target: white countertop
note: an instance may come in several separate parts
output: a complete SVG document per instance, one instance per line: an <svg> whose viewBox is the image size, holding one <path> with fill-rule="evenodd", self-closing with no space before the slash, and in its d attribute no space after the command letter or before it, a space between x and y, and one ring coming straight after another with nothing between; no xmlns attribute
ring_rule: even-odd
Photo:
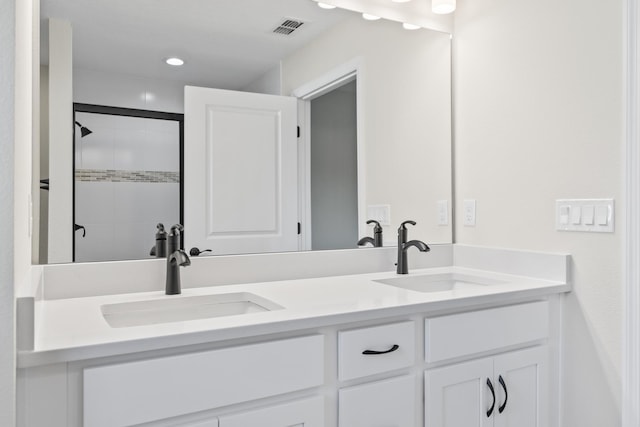
<svg viewBox="0 0 640 427"><path fill-rule="evenodd" d="M247 337L265 334L299 330L377 318L397 316L483 304L494 304L570 291L570 285L563 282L543 280L458 267L440 267L412 271L409 276L455 272L499 280L505 283L458 290L426 293L408 290L375 282L377 280L398 277L395 272L374 273L320 278L215 286L183 289L182 295L167 296L162 292L145 292L51 300L43 299L35 302L35 333L33 350L18 352L18 366L23 367L79 360ZM104 319L100 308L104 304L227 293L248 292L267 299L283 307L279 310L215 318L130 327L113 328Z"/></svg>

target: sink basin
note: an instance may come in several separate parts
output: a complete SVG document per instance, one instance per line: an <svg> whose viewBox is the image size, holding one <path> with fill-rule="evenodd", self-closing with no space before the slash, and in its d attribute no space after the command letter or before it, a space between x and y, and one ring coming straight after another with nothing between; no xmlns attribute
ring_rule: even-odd
<svg viewBox="0 0 640 427"><path fill-rule="evenodd" d="M240 293L234 293L183 297L179 296L167 296L166 298L150 300L101 305L101 311L104 318L111 327L116 328L148 325L204 319L226 316L233 316L281 309L284 308L266 299L250 293L244 292Z"/></svg>
<svg viewBox="0 0 640 427"><path fill-rule="evenodd" d="M502 284L507 282L492 279L462 274L452 273L444 273L446 274L424 275L410 275L388 279L376 280L376 282L401 288L421 292L435 292L452 291L470 289L477 289L478 287Z"/></svg>

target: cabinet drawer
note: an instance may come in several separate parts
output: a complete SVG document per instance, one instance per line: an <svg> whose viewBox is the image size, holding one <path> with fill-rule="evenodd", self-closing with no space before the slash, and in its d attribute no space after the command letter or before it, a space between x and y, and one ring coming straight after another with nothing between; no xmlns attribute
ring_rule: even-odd
<svg viewBox="0 0 640 427"><path fill-rule="evenodd" d="M296 427L324 427L324 415L325 409L323 396L318 396L306 399L254 410L232 415L222 416L219 418L220 427L281 427L285 426Z"/></svg>
<svg viewBox="0 0 640 427"><path fill-rule="evenodd" d="M547 338L549 333L549 309L547 300L536 302L438 317L425 319L425 358L427 362L431 363L505 347L529 342Z"/></svg>
<svg viewBox="0 0 640 427"><path fill-rule="evenodd" d="M400 427L415 427L416 399L416 380L413 375L404 376L343 389L339 390L339 427L385 427L389 426Z"/></svg>
<svg viewBox="0 0 640 427"><path fill-rule="evenodd" d="M338 342L339 359L338 363L339 371L339 379L343 381L410 366L415 362L415 324L411 321L404 322L339 332Z"/></svg>
<svg viewBox="0 0 640 427"><path fill-rule="evenodd" d="M186 414L321 385L324 380L324 337L320 335L303 337L235 347L85 369L83 379L84 425L95 426L126 426Z"/></svg>

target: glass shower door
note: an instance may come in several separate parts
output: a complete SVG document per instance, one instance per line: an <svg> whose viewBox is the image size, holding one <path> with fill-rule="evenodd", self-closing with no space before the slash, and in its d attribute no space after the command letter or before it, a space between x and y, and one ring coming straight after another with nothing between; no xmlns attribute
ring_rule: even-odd
<svg viewBox="0 0 640 427"><path fill-rule="evenodd" d="M133 116L124 113L141 115L148 112L101 107L94 107L101 112L81 111L76 106L75 117L75 162L74 221L76 225L74 235L74 257L76 262L97 261L108 261L151 258L149 252L154 243L156 225L161 222L168 227L181 221L181 161L182 115L174 115L175 119Z"/></svg>

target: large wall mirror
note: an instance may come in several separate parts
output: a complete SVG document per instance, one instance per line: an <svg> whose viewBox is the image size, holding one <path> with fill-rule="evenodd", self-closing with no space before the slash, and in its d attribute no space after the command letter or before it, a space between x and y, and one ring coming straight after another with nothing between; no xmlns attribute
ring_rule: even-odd
<svg viewBox="0 0 640 427"><path fill-rule="evenodd" d="M233 234L223 229L224 245L197 243L201 250L213 248L212 255L310 250L356 249L358 240L373 233L370 218L382 223L385 245L395 245L398 225L405 220L417 221L409 236L431 244L452 243L451 98L451 41L448 33L425 29L407 30L398 22L383 19L366 21L360 13L340 9L322 10L313 0L94 0L86 3L73 0L41 0L41 104L42 126L40 179L48 179L50 166L66 155L80 162L83 175L74 174L71 182L48 182L52 189L68 186L72 192L82 191L86 206L73 206L75 216L82 212L83 240L66 259L49 255L53 230L68 229L69 239L81 239L70 218L54 225L52 192L40 191L39 259L44 262L95 261L148 258L158 223L179 214L175 202L179 184L172 178L191 171L186 195L196 187L216 196L201 206L184 199L185 243L189 250L189 233L197 234L189 212L209 209L220 214L218 223L208 218L205 227L225 223L249 244L238 244ZM59 73L48 72L59 51L60 42L52 43L51 20L64 24L70 34L72 103L112 108L184 115L184 165L169 142L170 124L78 114L75 125L75 151L56 152L48 138L50 126L59 126L48 117L51 88L59 88ZM294 122L301 125L287 169L274 156L281 154L282 146L257 144L262 135L295 132L259 118L253 122L243 122L225 96L231 93L250 100L255 96L293 98ZM218 95L226 113L218 117L221 128L207 123L202 140L218 134L224 143L208 144L203 156L215 150L215 166L203 173L191 148L200 143L188 105L197 93ZM285 229L294 234L285 243L250 244ZM171 57L183 58L185 64L175 67L164 62ZM156 201L145 203L145 196L153 193ZM83 126L93 133L83 136ZM119 255L117 246L128 248ZM164 187L171 197L162 197ZM292 213L283 214L285 204Z"/></svg>

